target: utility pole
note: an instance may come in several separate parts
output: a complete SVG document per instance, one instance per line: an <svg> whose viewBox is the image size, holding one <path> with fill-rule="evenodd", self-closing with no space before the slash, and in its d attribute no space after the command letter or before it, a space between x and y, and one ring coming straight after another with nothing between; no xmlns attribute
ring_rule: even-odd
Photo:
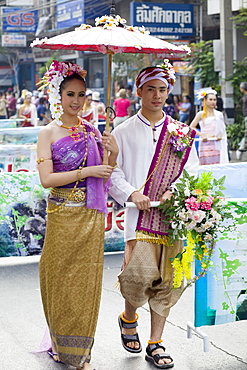
<svg viewBox="0 0 247 370"><path fill-rule="evenodd" d="M221 67L221 95L224 102L225 110L228 117L230 123L234 123L234 111L233 88L229 81L225 81L225 79L228 75L233 73L233 27L232 20L229 20L232 16L231 0L220 0L220 30L222 66Z"/></svg>

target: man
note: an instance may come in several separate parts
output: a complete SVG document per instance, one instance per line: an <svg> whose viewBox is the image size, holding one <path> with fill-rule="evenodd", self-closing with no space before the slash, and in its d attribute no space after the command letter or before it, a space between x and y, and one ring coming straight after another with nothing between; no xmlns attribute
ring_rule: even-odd
<svg viewBox="0 0 247 370"><path fill-rule="evenodd" d="M241 100L242 102L242 110L243 116L245 119L246 122L247 112L247 82L242 82L240 85L240 90L243 95Z"/></svg>
<svg viewBox="0 0 247 370"><path fill-rule="evenodd" d="M236 152L236 156L240 161L242 152L247 150L246 140L247 134L247 82L241 82L239 87L240 91L243 95L241 99L242 107L242 111L244 119L245 125L245 135L242 139L239 144L239 148Z"/></svg>
<svg viewBox="0 0 247 370"><path fill-rule="evenodd" d="M138 101L137 98L133 92L132 86L130 85L129 84L126 88L126 98L130 101L131 105L131 112L130 116L134 115L136 112L136 108L135 106Z"/></svg>
<svg viewBox="0 0 247 370"><path fill-rule="evenodd" d="M116 138L119 148L118 167L112 174L112 186L109 193L119 203L123 205L127 201L135 202L136 208L127 208L125 214L125 239L126 243L123 270L119 276L120 289L125 301L125 311L119 316L122 344L127 351L137 353L142 350L140 341L136 329L138 316L136 312L137 308L148 302L150 307L151 323L150 337L146 351L146 360L151 362L158 368L174 367L172 358L165 352L165 348L161 346L163 329L171 306L176 303L181 293L182 288L174 291L172 283L172 269L170 259L183 249L181 241L173 246L168 247L168 239L165 234L166 225L162 220L161 210L157 208L150 208L150 200L158 200L163 201L171 196L170 187L180 175L186 163L186 168L191 175L197 173L198 159L194 146L191 148L195 132L186 125L180 123L165 115L162 108L175 82L174 70L166 59L165 65L157 67L148 67L141 71L136 79L137 95L143 101L140 111L113 130L113 134ZM174 147L170 142L171 134L168 129L168 124L172 122L188 132L189 143L182 153L180 158Z"/></svg>

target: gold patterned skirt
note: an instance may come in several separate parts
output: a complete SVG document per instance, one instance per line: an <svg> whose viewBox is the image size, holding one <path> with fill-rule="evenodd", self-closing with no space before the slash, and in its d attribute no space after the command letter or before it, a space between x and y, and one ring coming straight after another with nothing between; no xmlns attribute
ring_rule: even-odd
<svg viewBox="0 0 247 370"><path fill-rule="evenodd" d="M61 210L48 214L46 233L44 245L40 262L40 281L42 301L45 315L50 332L54 351L58 354L60 361L72 366L79 367L90 361L97 321L101 296L104 250L104 214L92 209L87 209L82 202L77 202L75 206L71 200ZM57 203L50 199L48 203L48 212L57 208Z"/></svg>

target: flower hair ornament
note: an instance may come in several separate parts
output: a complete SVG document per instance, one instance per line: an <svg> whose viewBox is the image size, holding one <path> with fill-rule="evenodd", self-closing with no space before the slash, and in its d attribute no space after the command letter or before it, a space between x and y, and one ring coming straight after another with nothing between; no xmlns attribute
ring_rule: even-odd
<svg viewBox="0 0 247 370"><path fill-rule="evenodd" d="M41 80L38 84L40 85L39 89L41 89L48 86L48 90L50 107L52 118L56 120L57 125L61 126L62 124L61 117L63 113L63 109L62 107L61 100L60 87L62 82L65 78L70 76L76 73L84 79L88 71L83 70L79 65L72 63L64 61L60 62L54 60L51 65L48 71L44 75Z"/></svg>
<svg viewBox="0 0 247 370"><path fill-rule="evenodd" d="M211 88L204 88L206 89L201 89L197 94L197 98L200 100L204 99L208 94L210 94L217 95L217 91Z"/></svg>
<svg viewBox="0 0 247 370"><path fill-rule="evenodd" d="M158 65L154 67L148 67L142 70L138 75L136 79L136 88L140 88L147 82L154 79L157 79L165 83L170 92L171 92L175 83L176 79L175 75L175 71L173 67L170 63L168 59L164 59L164 63L162 65Z"/></svg>

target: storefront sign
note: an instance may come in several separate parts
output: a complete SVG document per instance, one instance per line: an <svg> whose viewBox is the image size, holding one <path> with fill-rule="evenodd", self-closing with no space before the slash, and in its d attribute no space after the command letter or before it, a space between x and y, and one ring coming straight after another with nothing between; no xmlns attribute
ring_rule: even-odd
<svg viewBox="0 0 247 370"><path fill-rule="evenodd" d="M5 35L1 35L2 47L26 47L26 35L14 34L3 34Z"/></svg>
<svg viewBox="0 0 247 370"><path fill-rule="evenodd" d="M131 25L140 27L144 26L146 30L150 31L151 34L159 37L170 36L177 36L180 38L194 35L194 24L193 5L187 4L178 4L156 3L147 3L131 2Z"/></svg>
<svg viewBox="0 0 247 370"><path fill-rule="evenodd" d="M31 11L33 10L28 11L25 9L17 7L1 7L2 21L2 31L5 32L35 32L37 27L38 21L38 10Z"/></svg>
<svg viewBox="0 0 247 370"><path fill-rule="evenodd" d="M71 1L64 3L58 4L57 7L57 29L75 26L84 23L84 1L78 0L73 0L75 1Z"/></svg>
<svg viewBox="0 0 247 370"><path fill-rule="evenodd" d="M13 72L11 68L9 67L0 66L0 86L10 86L12 84L12 80Z"/></svg>

